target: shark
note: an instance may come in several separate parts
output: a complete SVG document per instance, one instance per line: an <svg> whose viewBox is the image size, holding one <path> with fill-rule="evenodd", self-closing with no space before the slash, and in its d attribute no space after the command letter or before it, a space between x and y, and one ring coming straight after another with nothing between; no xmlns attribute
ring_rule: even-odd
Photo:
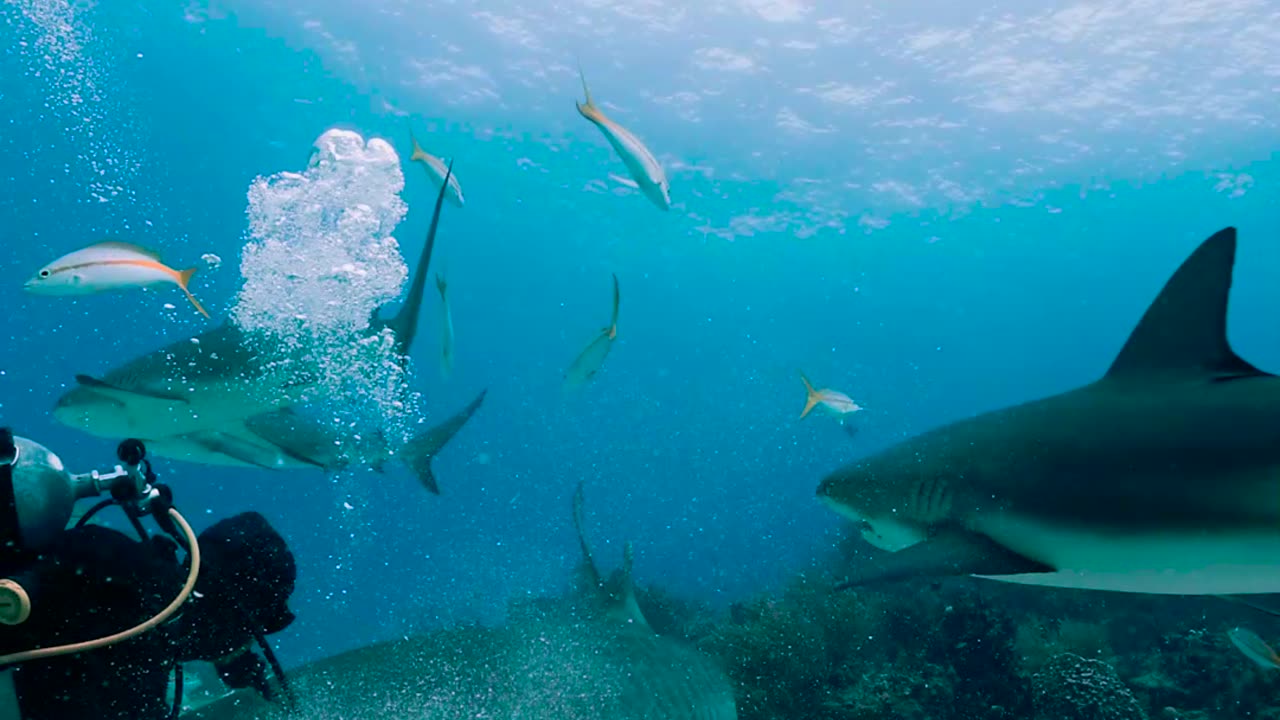
<svg viewBox="0 0 1280 720"><path fill-rule="evenodd" d="M1236 353L1227 340L1227 312L1237 247L1237 229L1228 226L1202 242L1180 265L1154 299L1103 376L1080 388L943 425L836 470L821 481L816 496L839 514L853 521L864 539L884 552L857 566L842 587L922 577L970 576L1021 584L1149 594L1244 595L1280 592L1280 378L1255 367Z"/></svg>
<svg viewBox="0 0 1280 720"><path fill-rule="evenodd" d="M596 564L583 532L583 491L580 483L573 499L573 519L582 553L580 582L563 602L517 612L504 625L449 628L365 646L305 665L289 674L297 699L291 713L244 689L181 716L185 720L240 720L276 718L298 720L348 717L368 720L510 718L525 720L564 720L571 717L604 720L737 720L734 686L716 660L680 640L655 633L637 603L632 578L634 552L627 544L622 566L605 577Z"/></svg>
<svg viewBox="0 0 1280 720"><path fill-rule="evenodd" d="M64 424L103 438L135 437L144 440L223 428L229 423L299 402L317 379L299 358L266 335L245 331L229 319L217 328L172 343L113 368L100 377L76 375L77 385L58 399L52 415ZM367 333L371 335L390 329L398 356L407 358L416 334L426 287L428 267L435 243L444 196L442 189L437 197L426 240L405 300L397 315L382 320L378 309Z"/></svg>
<svg viewBox="0 0 1280 720"><path fill-rule="evenodd" d="M484 389L472 401L440 423L414 435L398 446L380 433L354 438L333 425L291 407L259 414L219 429L181 435L161 437L145 441L148 452L152 455L207 465L253 467L275 470L317 469L334 472L357 466L370 467L379 472L384 472L387 461L394 459L401 461L430 493L439 495L441 491L432 468L433 459L467 423L480 407L487 393Z"/></svg>
<svg viewBox="0 0 1280 720"><path fill-rule="evenodd" d="M461 412L412 439L402 448L391 449L383 438L375 437L346 450L346 460L332 446L323 448L317 438L336 441L336 431L294 409L318 380L300 359L265 335L247 332L229 320L221 326L173 343L113 368L100 377L77 375L77 385L60 397L52 413L61 423L99 437L114 439L129 437L142 439L153 455L210 464L255 466L282 469L301 467L337 469L352 458L377 465L398 451L428 489L439 492L430 470L430 459L474 413L485 393ZM396 315L382 317L384 307L374 312L368 335L390 331L396 356L407 362L417 332L429 269L448 183L443 183L437 196L428 233L405 299ZM452 175L452 162L446 169L446 179Z"/></svg>

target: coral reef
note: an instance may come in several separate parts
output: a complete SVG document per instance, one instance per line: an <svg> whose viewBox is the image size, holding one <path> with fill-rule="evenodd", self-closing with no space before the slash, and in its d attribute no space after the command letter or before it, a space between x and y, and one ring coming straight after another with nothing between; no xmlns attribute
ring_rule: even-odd
<svg viewBox="0 0 1280 720"><path fill-rule="evenodd" d="M936 662L948 662L957 677L952 716L960 720L994 718L1025 718L1028 702L1025 686L1017 675L1013 647L1015 623L1008 614L972 590L958 596L943 612L934 640L929 646L929 656Z"/></svg>
<svg viewBox="0 0 1280 720"><path fill-rule="evenodd" d="M757 596L720 611L679 599L657 587L639 587L637 600L656 632L685 639L716 658L735 683L740 720L926 720L1209 720L1280 720L1280 673L1259 668L1238 654L1224 634L1233 625L1253 623L1264 638L1280 637L1264 616L1241 606L1209 598L1181 598L1085 592L1021 586L966 578L898 583L856 591L835 592L836 577L812 572L799 575L780 592ZM554 611L553 601L530 599L511 613Z"/></svg>
<svg viewBox="0 0 1280 720"><path fill-rule="evenodd" d="M1018 625L1013 645L1014 653L1018 659L1020 675L1029 679L1055 656L1064 653L1071 653L1082 657L1110 662L1114 656L1107 627L1103 623L1077 620L1069 618L1054 620L1031 616Z"/></svg>
<svg viewBox="0 0 1280 720"><path fill-rule="evenodd" d="M1088 659L1069 653L1054 656L1033 679L1033 700L1037 720L1147 720L1147 714L1132 692L1120 679L1112 668L1104 662Z"/></svg>
<svg viewBox="0 0 1280 720"><path fill-rule="evenodd" d="M859 595L848 593L832 595L818 583L800 576L781 598L764 597L732 607L729 619L701 642L702 649L719 658L739 688L739 716L745 720L757 718L815 717L824 718L856 717L838 713L850 701L844 690L857 684L866 661L861 650L873 641L878 609L867 605Z"/></svg>

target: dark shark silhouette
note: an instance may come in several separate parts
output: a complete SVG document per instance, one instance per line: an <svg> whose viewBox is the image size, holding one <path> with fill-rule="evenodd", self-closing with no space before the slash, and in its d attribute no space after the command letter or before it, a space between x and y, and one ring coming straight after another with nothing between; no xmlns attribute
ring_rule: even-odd
<svg viewBox="0 0 1280 720"><path fill-rule="evenodd" d="M631 577L632 554L628 545L622 567L605 578L599 572L584 536L582 518L582 485L574 496L574 523L583 555L583 582L563 606L516 618L499 627L462 627L371 645L303 666L289 675L299 701L291 715L264 700L252 690L240 691L212 702L187 716L183 720L319 720L323 718L470 720L481 718L640 720L737 720L734 689L717 662L690 646L653 632L636 602Z"/></svg>
<svg viewBox="0 0 1280 720"><path fill-rule="evenodd" d="M925 576L972 575L1025 584L1147 593L1214 595L1280 592L1280 380L1239 358L1226 339L1226 316L1236 249L1236 229L1226 228L1206 240L1177 270L1143 316L1104 378L1075 390L945 425L834 472L819 485L818 496L839 513L854 520L869 543L888 551L859 566L845 586Z"/></svg>

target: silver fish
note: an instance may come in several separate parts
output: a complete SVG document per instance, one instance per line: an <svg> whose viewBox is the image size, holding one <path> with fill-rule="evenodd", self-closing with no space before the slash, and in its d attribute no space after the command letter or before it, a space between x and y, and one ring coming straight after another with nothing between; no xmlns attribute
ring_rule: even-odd
<svg viewBox="0 0 1280 720"><path fill-rule="evenodd" d="M575 104L579 113L597 127L625 165L631 178L631 183L623 183L638 189L660 209L669 210L671 206L669 183L663 168L651 151L632 132L606 116L593 100L584 75L579 71L584 93L584 102Z"/></svg>

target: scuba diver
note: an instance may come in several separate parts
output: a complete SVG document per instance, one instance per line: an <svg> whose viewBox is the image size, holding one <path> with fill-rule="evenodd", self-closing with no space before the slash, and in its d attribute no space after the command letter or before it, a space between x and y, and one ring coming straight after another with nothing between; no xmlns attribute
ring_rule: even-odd
<svg viewBox="0 0 1280 720"><path fill-rule="evenodd" d="M295 618L287 605L296 581L295 560L286 543L261 514L249 511L220 521L197 536L175 508L170 488L157 482L140 441L126 439L117 450L122 465L107 473L70 474L49 449L0 427L0 720L164 720L177 717L181 706L181 662L210 661L228 688L253 687L269 699L290 700L289 687L265 637L287 628ZM87 521L112 504L121 507L140 539ZM109 494L68 529L76 500ZM142 520L152 519L164 534L148 534ZM169 674L176 675L174 698L169 703ZM277 678L268 680L267 663Z"/></svg>

